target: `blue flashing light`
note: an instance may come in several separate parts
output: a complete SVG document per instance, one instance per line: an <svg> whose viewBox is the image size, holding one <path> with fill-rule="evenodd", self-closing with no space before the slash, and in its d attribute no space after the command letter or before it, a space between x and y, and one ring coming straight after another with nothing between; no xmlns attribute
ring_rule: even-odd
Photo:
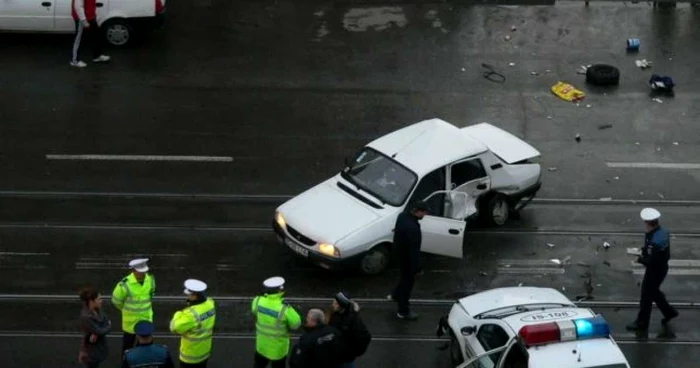
<svg viewBox="0 0 700 368"><path fill-rule="evenodd" d="M578 340L579 339L584 339L602 337L606 337L610 335L610 327L607 321L600 315L590 318L582 319L578 319L574 320Z"/></svg>

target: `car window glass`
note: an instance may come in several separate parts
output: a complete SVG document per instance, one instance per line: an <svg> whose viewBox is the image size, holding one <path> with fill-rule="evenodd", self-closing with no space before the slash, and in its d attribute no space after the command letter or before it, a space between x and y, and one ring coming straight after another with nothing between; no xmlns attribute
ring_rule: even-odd
<svg viewBox="0 0 700 368"><path fill-rule="evenodd" d="M482 178L487 176L480 159L472 159L452 165L451 168L451 180L454 188L474 180Z"/></svg>
<svg viewBox="0 0 700 368"><path fill-rule="evenodd" d="M507 344L510 338L509 337L505 330L498 325L494 324L484 324L479 329L476 336L484 351L489 351L498 348ZM500 352L489 356L494 364L496 363L501 354Z"/></svg>
<svg viewBox="0 0 700 368"><path fill-rule="evenodd" d="M414 202L418 200L423 200L436 191L446 190L446 172L445 168L440 168L429 173L420 180L408 204L409 207ZM444 216L444 208L445 194L439 194L430 198L427 202L429 215L441 217Z"/></svg>

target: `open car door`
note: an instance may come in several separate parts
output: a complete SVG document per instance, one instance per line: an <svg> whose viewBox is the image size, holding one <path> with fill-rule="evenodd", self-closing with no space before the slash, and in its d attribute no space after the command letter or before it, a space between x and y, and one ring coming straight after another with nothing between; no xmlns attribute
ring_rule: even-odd
<svg viewBox="0 0 700 368"><path fill-rule="evenodd" d="M466 223L463 219L455 219L451 218L426 215L421 221L422 242L421 251L428 253L455 258L463 258L463 242ZM426 202L440 194L449 194L449 191L438 191L433 193L425 199ZM446 215L450 216L453 211L449 211ZM453 202L449 200L445 202Z"/></svg>
<svg viewBox="0 0 700 368"><path fill-rule="evenodd" d="M526 349L516 338L512 338L507 344L486 352L466 361L455 368L528 368L528 364L529 356Z"/></svg>

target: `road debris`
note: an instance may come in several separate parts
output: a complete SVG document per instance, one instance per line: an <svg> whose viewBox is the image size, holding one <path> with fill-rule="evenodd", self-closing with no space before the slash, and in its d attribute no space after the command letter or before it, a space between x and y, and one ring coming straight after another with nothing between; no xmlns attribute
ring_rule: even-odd
<svg viewBox="0 0 700 368"><path fill-rule="evenodd" d="M558 169L558 167L548 167L547 170L550 171L557 171Z"/></svg>
<svg viewBox="0 0 700 368"><path fill-rule="evenodd" d="M549 243L546 244L546 245L551 248L556 246L554 245L556 244Z"/></svg>
<svg viewBox="0 0 700 368"><path fill-rule="evenodd" d="M588 66L581 65L579 70L577 70L577 74L580 74L585 75L587 71L587 69L593 64L586 65Z"/></svg>
<svg viewBox="0 0 700 368"><path fill-rule="evenodd" d="M612 246L611 245L609 242L604 242L603 244L603 248L607 250L608 249Z"/></svg>
<svg viewBox="0 0 700 368"><path fill-rule="evenodd" d="M530 74L534 76L538 76L539 74L539 73L535 71L531 71Z"/></svg>
<svg viewBox="0 0 700 368"><path fill-rule="evenodd" d="M562 262L558 259L553 259L549 260L553 263L554 263L558 265L562 264L560 263Z"/></svg>
<svg viewBox="0 0 700 368"><path fill-rule="evenodd" d="M661 98L655 97L657 98L652 98L652 101L659 103L663 103L663 100L659 99Z"/></svg>
<svg viewBox="0 0 700 368"><path fill-rule="evenodd" d="M511 40L511 36L509 35L505 35L504 38L506 41L510 41Z"/></svg>
<svg viewBox="0 0 700 368"><path fill-rule="evenodd" d="M615 176L614 178L615 180L619 180L619 176Z"/></svg>
<svg viewBox="0 0 700 368"><path fill-rule="evenodd" d="M577 142L581 142L581 137L579 133L578 132L575 136L576 143Z"/></svg>
<svg viewBox="0 0 700 368"><path fill-rule="evenodd" d="M518 287L522 287L523 286L523 282L520 282L518 285Z"/></svg>
<svg viewBox="0 0 700 368"><path fill-rule="evenodd" d="M511 31L513 32L517 30L515 29L517 29L515 25L513 25L511 27Z"/></svg>
<svg viewBox="0 0 700 368"><path fill-rule="evenodd" d="M632 248L627 248L626 253L629 255L634 255L636 256L641 255L641 251L640 249L635 247L630 247Z"/></svg>
<svg viewBox="0 0 700 368"><path fill-rule="evenodd" d="M510 66L512 67L516 65L514 62L510 62L509 65Z"/></svg>
<svg viewBox="0 0 700 368"><path fill-rule="evenodd" d="M483 77L490 81L498 83L503 83L506 81L506 77L503 75L495 71L494 67L489 64L483 63L480 65L487 70L483 72Z"/></svg>
<svg viewBox="0 0 700 368"><path fill-rule="evenodd" d="M640 145L640 142L635 142L635 145Z"/></svg>
<svg viewBox="0 0 700 368"><path fill-rule="evenodd" d="M645 60L647 59L642 59L640 60L636 60L635 62L636 66L642 69L646 69L650 67L651 67L652 62Z"/></svg>
<svg viewBox="0 0 700 368"><path fill-rule="evenodd" d="M478 275L483 276L488 276L488 273L482 271L478 273L480 274Z"/></svg>
<svg viewBox="0 0 700 368"><path fill-rule="evenodd" d="M567 258L566 256L562 262L565 265L570 265L571 263L571 256L567 256Z"/></svg>
<svg viewBox="0 0 700 368"><path fill-rule="evenodd" d="M671 144L678 146L679 144L679 142L674 142Z"/></svg>
<svg viewBox="0 0 700 368"><path fill-rule="evenodd" d="M666 198L665 197L662 193L658 193L657 191L657 195L662 199Z"/></svg>
<svg viewBox="0 0 700 368"><path fill-rule="evenodd" d="M559 81L550 88L551 92L560 98L566 101L573 102L578 102L584 99L586 95L583 91L577 89L571 84Z"/></svg>
<svg viewBox="0 0 700 368"><path fill-rule="evenodd" d="M611 124L601 124L603 125L599 125L598 128L599 130L603 130L608 129L613 127L613 125Z"/></svg>

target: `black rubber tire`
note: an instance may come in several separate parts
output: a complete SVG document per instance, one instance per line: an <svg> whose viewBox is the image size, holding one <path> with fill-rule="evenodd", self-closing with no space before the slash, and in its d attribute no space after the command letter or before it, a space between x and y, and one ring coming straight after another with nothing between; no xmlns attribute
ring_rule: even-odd
<svg viewBox="0 0 700 368"><path fill-rule="evenodd" d="M449 349L452 366L458 366L464 362L464 359L458 342L454 334L450 333L451 338L450 341Z"/></svg>
<svg viewBox="0 0 700 368"><path fill-rule="evenodd" d="M604 86L611 85L619 85L620 73L619 69L613 66L605 64L595 64L586 69L586 82L591 84Z"/></svg>
<svg viewBox="0 0 700 368"><path fill-rule="evenodd" d="M506 197L502 194L496 193L489 197L484 206L485 211L482 212L482 217L488 226L495 227L499 227L505 225L509 218L510 213L512 209ZM497 210L498 214L494 214Z"/></svg>
<svg viewBox="0 0 700 368"><path fill-rule="evenodd" d="M382 273L388 268L390 261L390 252L386 244L380 244L366 252L360 262L359 269L362 274L367 275L377 275Z"/></svg>
<svg viewBox="0 0 700 368"><path fill-rule="evenodd" d="M126 19L116 18L106 22L101 26L105 42L112 47L119 48L129 47L134 41L136 35L133 27Z"/></svg>

